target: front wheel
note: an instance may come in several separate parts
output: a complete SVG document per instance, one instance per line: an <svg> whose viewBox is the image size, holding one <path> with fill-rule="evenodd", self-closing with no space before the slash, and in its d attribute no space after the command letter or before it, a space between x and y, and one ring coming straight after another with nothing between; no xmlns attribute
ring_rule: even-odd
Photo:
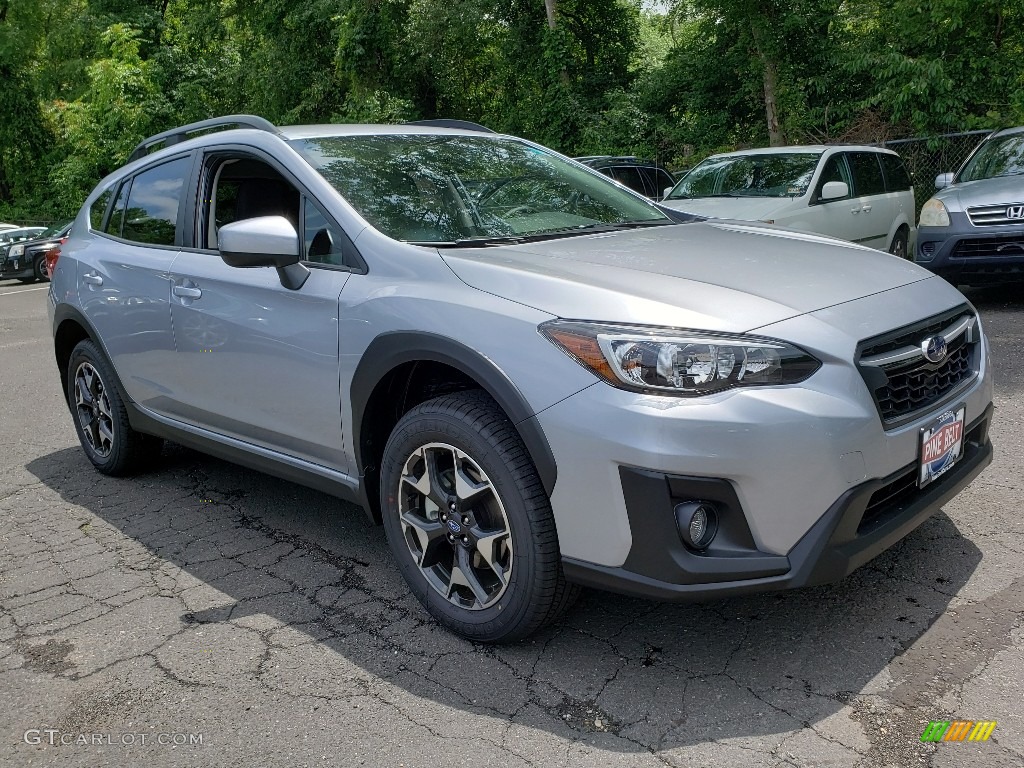
<svg viewBox="0 0 1024 768"><path fill-rule="evenodd" d="M399 421L386 446L381 475L382 516L390 548L408 585L429 613L443 625L468 639L485 642L509 642L523 638L562 613L571 603L579 589L564 580L554 521L548 496L515 428L494 401L483 392L471 391L442 396L416 406Z"/></svg>

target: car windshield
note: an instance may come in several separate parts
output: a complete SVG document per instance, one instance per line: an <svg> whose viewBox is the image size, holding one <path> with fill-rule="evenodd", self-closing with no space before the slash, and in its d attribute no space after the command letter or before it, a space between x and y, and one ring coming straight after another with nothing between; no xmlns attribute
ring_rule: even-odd
<svg viewBox="0 0 1024 768"><path fill-rule="evenodd" d="M821 154L814 152L804 153L786 153L735 155L708 158L689 171L670 192L666 199L685 199L715 197L798 197L806 193Z"/></svg>
<svg viewBox="0 0 1024 768"><path fill-rule="evenodd" d="M999 177L1011 176L1024 174L1024 133L1017 133L1000 137L984 142L977 151L969 160L960 174L958 181L963 182Z"/></svg>
<svg viewBox="0 0 1024 768"><path fill-rule="evenodd" d="M394 239L416 243L487 245L573 235L605 229L627 228L674 223L659 209L600 176L576 166L553 153L513 138L500 136L389 134L295 139L290 144L339 191L360 215L376 228Z"/></svg>

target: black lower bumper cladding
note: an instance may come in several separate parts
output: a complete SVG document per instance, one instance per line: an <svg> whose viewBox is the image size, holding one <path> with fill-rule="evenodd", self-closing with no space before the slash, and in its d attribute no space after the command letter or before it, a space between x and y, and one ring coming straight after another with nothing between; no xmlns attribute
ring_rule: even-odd
<svg viewBox="0 0 1024 768"><path fill-rule="evenodd" d="M907 536L976 478L992 462L993 450L987 433L992 411L992 406L965 429L964 454L955 467L923 489L913 485L893 496L890 490L908 473L916 470L916 464L905 467L889 477L866 482L843 493L785 557L757 551L731 486L724 480L673 477L624 467L621 472L633 543L623 567L614 568L563 557L566 578L582 585L641 597L675 601L698 600L823 584L839 580ZM699 553L688 550L679 538L671 511L682 495L709 501L722 509L720 531L711 548ZM875 494L885 494L885 504L878 505Z"/></svg>

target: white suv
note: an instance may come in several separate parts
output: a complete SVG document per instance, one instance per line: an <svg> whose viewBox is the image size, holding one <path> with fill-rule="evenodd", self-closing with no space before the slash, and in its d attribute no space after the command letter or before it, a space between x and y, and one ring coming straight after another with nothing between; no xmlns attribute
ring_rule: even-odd
<svg viewBox="0 0 1024 768"><path fill-rule="evenodd" d="M797 146L759 149L713 155L690 170L665 197L663 205L702 216L773 223L794 230L824 234L876 248L906 258L915 240L915 201L911 177L896 152L869 146Z"/></svg>

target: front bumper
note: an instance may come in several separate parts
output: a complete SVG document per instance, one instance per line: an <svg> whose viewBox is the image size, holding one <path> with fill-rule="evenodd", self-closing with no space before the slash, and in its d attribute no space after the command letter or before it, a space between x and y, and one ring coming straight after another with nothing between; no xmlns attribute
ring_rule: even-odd
<svg viewBox="0 0 1024 768"><path fill-rule="evenodd" d="M965 429L964 455L954 468L924 489L903 486L900 481L917 473L917 463L906 466L890 476L860 484L842 495L786 556L739 549L733 554L709 556L687 550L680 541L671 516L649 514L648 506L672 507L674 480L683 488L691 480L628 470L623 473L627 509L632 530L644 530L647 546L635 547L623 567L609 567L563 557L565 577L578 584L642 597L676 601L714 598L823 584L837 581L904 538L976 478L991 461L993 450L987 434L992 412L991 406Z"/></svg>
<svg viewBox="0 0 1024 768"><path fill-rule="evenodd" d="M34 277L32 257L27 254L22 254L16 259L11 257L9 253L5 255L0 255L0 280L13 279L21 279Z"/></svg>
<svg viewBox="0 0 1024 768"><path fill-rule="evenodd" d="M921 266L943 277L953 284L980 285L1024 280L1024 225L973 226L965 213L953 211L950 215L951 223L949 227L923 227L919 229L918 242L914 252L914 260Z"/></svg>

